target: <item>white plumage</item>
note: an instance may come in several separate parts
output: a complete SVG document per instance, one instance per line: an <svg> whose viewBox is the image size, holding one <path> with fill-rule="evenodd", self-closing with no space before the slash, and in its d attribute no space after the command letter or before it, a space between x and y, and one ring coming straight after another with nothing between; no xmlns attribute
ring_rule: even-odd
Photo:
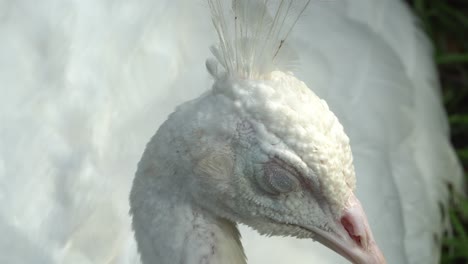
<svg viewBox="0 0 468 264"><path fill-rule="evenodd" d="M38 3L27 0L0 2L0 79L1 87L0 122L0 229L5 236L0 239L0 263L139 263L128 215L128 196L136 165L147 141L175 106L208 90L212 83L203 64L210 55L208 47L215 42L206 4L201 1L180 0L176 1L67 1L49 0ZM328 103L343 125L351 141L357 178L357 194L366 210L376 239L390 263L437 263L438 245L445 222L440 213L439 204L447 200L446 182L453 182L456 187L461 180L461 172L448 140L445 116L441 106L435 71L430 59L430 46L406 7L400 1L384 0L336 1L312 1L289 39L289 44L297 51L299 60L293 72ZM259 263L267 257L279 264L297 258L294 263L339 263L344 261L319 244L282 238L262 238L247 231L244 244L250 263ZM290 245L289 254L281 250Z"/></svg>

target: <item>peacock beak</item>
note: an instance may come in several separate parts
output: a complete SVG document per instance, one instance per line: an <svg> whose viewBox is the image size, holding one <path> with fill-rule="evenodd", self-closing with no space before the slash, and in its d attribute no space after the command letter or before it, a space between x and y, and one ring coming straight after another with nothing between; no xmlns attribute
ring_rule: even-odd
<svg viewBox="0 0 468 264"><path fill-rule="evenodd" d="M337 222L334 229L329 231L319 230L314 230L314 232L317 236L315 240L328 247L355 264L385 264L386 262L384 257L377 245L374 239L365 214L363 209L358 199L353 195L348 202L348 206L344 211L341 217Z"/></svg>

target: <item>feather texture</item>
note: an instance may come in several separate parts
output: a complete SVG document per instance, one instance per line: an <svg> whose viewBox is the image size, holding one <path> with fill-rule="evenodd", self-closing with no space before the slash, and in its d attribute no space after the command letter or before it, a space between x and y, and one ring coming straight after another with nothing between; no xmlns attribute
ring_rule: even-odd
<svg viewBox="0 0 468 264"><path fill-rule="evenodd" d="M242 78L257 78L274 70L276 65L282 54L280 54L287 38L300 17L304 13L311 0L262 0L258 1L238 0L232 0L232 6L227 6L226 1L214 0L208 0L209 5L211 12L212 21L217 33L220 45L212 47L212 53L223 66L230 75L237 75Z"/></svg>
<svg viewBox="0 0 468 264"><path fill-rule="evenodd" d="M43 0L40 5L32 0L0 1L0 84L0 229L6 235L0 240L1 263L67 263L139 263L128 215L128 193L137 163L147 140L176 105L200 94L211 86L202 63L210 56L209 45L216 43L207 8L217 9L214 0L209 5L189 0L128 1L60 0ZM288 33L303 8L297 8L272 24L274 35L261 34L248 41L255 31L241 32L248 23L240 22L235 32L224 32L222 22L216 22L221 41L217 57L227 71L250 77L269 69L282 40L288 37L290 49L298 53L296 74L327 102L340 119L351 140L357 175L358 195L366 210L377 241L390 263L438 263L439 243L435 240L447 226L439 211L439 204L447 202L446 181L461 187L461 171L449 142L446 118L442 108L435 70L431 60L431 48L408 9L400 0L336 0L332 1L312 1L293 32ZM345 263L342 259L320 245L294 239L261 237L243 228L244 244L250 263ZM262 23L268 21L252 17L253 12L265 8L246 9L239 0L237 5L245 14L242 19ZM250 50L250 41L266 41L274 39L261 50ZM222 38L237 38L237 47L224 46ZM275 4L292 1L270 1L268 8L274 10ZM235 55L244 52L246 61L239 61ZM305 6L308 1L299 1L299 6ZM228 12L227 8L216 12Z"/></svg>

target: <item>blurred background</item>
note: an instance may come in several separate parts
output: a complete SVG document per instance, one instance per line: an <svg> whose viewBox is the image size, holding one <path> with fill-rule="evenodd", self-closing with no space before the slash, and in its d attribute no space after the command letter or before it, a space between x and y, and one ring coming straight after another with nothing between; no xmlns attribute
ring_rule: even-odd
<svg viewBox="0 0 468 264"><path fill-rule="evenodd" d="M465 169L465 179L467 179L468 159L468 0L407 0L420 20L420 23L434 43L434 59L438 68L445 106L448 113L451 130L451 138L458 155ZM441 263L468 263L468 199L460 194L453 193L450 218L454 228L454 234L445 238Z"/></svg>

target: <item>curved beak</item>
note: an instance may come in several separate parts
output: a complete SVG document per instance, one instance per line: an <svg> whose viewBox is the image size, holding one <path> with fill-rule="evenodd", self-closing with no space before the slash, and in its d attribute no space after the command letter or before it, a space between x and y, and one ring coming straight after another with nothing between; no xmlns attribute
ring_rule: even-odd
<svg viewBox="0 0 468 264"><path fill-rule="evenodd" d="M334 230L328 231L314 229L313 231L316 235L315 240L328 247L355 264L385 264L386 262L383 255L375 242L364 211L358 199L353 195L348 202L348 206L344 211L340 219L336 221Z"/></svg>

